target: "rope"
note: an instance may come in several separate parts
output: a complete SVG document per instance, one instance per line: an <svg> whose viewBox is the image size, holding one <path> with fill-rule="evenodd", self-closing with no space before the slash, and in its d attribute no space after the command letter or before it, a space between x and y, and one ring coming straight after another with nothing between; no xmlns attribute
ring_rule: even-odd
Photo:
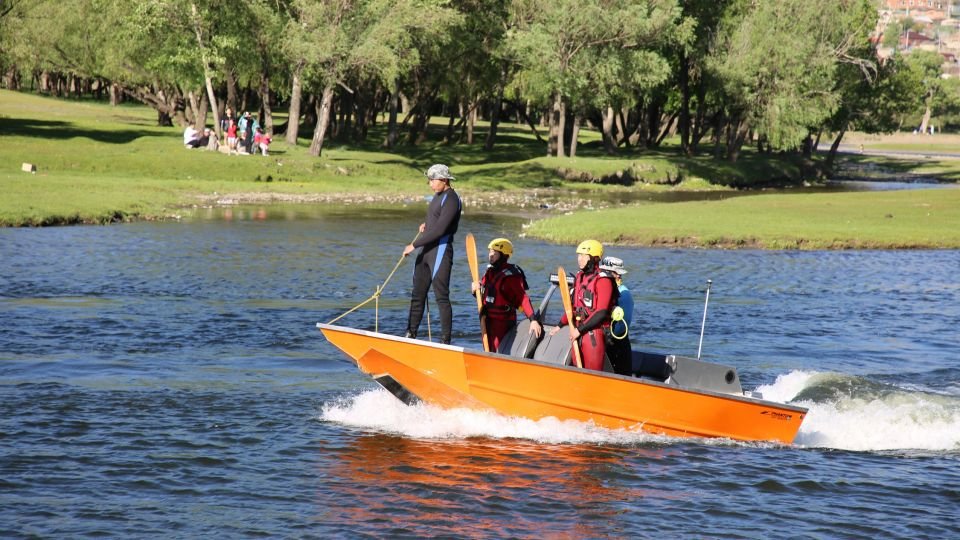
<svg viewBox="0 0 960 540"><path fill-rule="evenodd" d="M384 290L387 284L407 256L402 255L394 267L382 284L378 285L373 295L344 313L328 322L327 324L332 324L363 306L373 300L375 301L375 331L378 331L379 298ZM420 236L419 231L411 242L412 244Z"/></svg>
<svg viewBox="0 0 960 540"><path fill-rule="evenodd" d="M612 312L610 330L611 336L617 339L622 339L626 337L629 331L627 322L624 318L625 314L621 306L616 306ZM622 322L624 326L624 330L623 334L618 336L614 331L615 323Z"/></svg>

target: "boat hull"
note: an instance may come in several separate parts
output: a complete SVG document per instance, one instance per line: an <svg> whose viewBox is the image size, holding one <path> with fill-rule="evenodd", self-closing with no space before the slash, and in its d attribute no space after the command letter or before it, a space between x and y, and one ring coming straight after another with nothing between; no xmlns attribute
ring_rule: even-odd
<svg viewBox="0 0 960 540"><path fill-rule="evenodd" d="M655 381L540 362L331 325L317 324L325 337L354 360L361 371L370 375L402 399L406 396L446 408L490 409L502 414L538 420L547 417L588 422L610 429L640 429L651 433L685 437L720 437L750 441L769 440L788 444L792 442L806 414L806 409L747 397L679 387Z"/></svg>

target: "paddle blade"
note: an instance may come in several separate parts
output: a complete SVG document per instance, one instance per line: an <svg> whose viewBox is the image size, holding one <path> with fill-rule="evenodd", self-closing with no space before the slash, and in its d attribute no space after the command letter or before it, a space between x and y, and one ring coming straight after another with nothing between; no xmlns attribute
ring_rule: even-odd
<svg viewBox="0 0 960 540"><path fill-rule="evenodd" d="M479 275L476 246L475 239L472 233L468 233L466 236L466 252L471 275L473 281L479 281Z"/></svg>
<svg viewBox="0 0 960 540"><path fill-rule="evenodd" d="M475 239L472 233L466 234L466 252L472 280L474 282L479 282L479 273L476 246ZM481 315L480 322L482 342L485 351L489 353L489 348L487 336L485 317ZM478 312L482 312L482 301L479 289L475 291Z"/></svg>
<svg viewBox="0 0 960 540"><path fill-rule="evenodd" d="M559 288L561 292L561 298L568 323L568 327L572 336L575 331L572 306L566 274L562 266L559 266L557 270ZM579 343L575 341L572 345L575 361L578 368L583 368L582 363L581 354L579 348Z"/></svg>

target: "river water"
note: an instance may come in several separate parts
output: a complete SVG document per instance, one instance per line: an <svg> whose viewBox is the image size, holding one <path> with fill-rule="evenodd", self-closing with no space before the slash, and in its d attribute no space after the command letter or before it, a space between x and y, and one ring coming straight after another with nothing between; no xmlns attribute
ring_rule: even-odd
<svg viewBox="0 0 960 540"><path fill-rule="evenodd" d="M342 208L280 207L203 210L179 223L139 223L119 226L0 230L0 536L66 538L96 536L201 538L208 537L742 537L957 538L960 530L960 251L771 252L608 248L625 260L637 308L631 329L635 349L697 355L706 279L713 280L703 348L704 358L737 366L745 389L811 408L794 445L668 438L546 419L536 422L479 412L404 406L364 376L314 328L370 297L393 268L424 214L422 203L404 209L376 211ZM455 344L472 346L480 342L461 239L470 230L482 244L494 236L511 236L537 302L557 264L575 268L574 248L521 239L523 219L469 213L461 221L454 273ZM406 261L387 285L378 305L380 331L400 334L404 328L411 267ZM340 323L371 329L375 316L372 306L345 317Z"/></svg>

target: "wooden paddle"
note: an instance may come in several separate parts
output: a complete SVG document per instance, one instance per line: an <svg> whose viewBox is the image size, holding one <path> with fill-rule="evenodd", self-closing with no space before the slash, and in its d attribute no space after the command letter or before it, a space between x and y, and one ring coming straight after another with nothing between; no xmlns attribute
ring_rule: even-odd
<svg viewBox="0 0 960 540"><path fill-rule="evenodd" d="M472 233L466 234L466 249L472 280L474 282L479 282L479 274L475 239ZM488 344L485 317L482 313L483 302L479 287L475 292L477 303L478 313L481 313L480 320L480 325L483 347L485 352L489 352L489 346Z"/></svg>
<svg viewBox="0 0 960 540"><path fill-rule="evenodd" d="M557 272L560 291L564 309L568 322L568 326L572 337L576 330L573 317L572 305L565 271L562 266L558 266ZM581 354L579 348L579 343L574 339L572 345L575 361L578 368L583 368Z"/></svg>

